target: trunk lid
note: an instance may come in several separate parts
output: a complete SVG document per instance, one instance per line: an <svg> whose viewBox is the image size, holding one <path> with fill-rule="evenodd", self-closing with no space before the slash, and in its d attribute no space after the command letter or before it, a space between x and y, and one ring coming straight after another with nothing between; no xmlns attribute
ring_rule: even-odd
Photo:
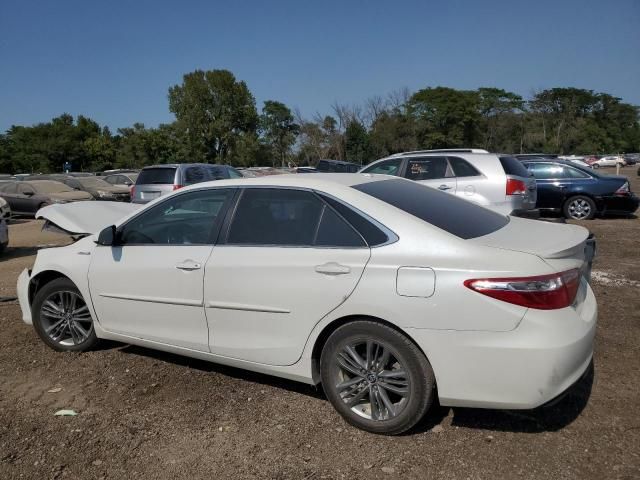
<svg viewBox="0 0 640 480"><path fill-rule="evenodd" d="M591 263L595 254L595 241L586 228L576 225L555 223L511 217L509 223L499 230L487 235L468 240L474 243L490 247L521 252L538 256L558 272L575 268L580 268L588 279Z"/></svg>
<svg viewBox="0 0 640 480"><path fill-rule="evenodd" d="M138 210L142 205L116 202L78 202L66 204L56 204L44 207L36 212L36 219L42 218L46 220L45 228L52 225L58 229L73 235L89 235L99 233L103 228L116 223L121 219Z"/></svg>

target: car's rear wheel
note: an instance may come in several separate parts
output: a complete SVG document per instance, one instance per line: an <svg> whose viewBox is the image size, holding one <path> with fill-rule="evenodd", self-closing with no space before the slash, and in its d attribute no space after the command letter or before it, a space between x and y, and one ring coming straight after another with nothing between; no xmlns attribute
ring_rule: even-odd
<svg viewBox="0 0 640 480"><path fill-rule="evenodd" d="M399 434L408 430L421 420L433 401L435 382L433 371L426 357L412 341L401 333L383 324L366 320L345 324L332 333L323 348L320 363L322 384L328 399L340 414L351 424L369 432L391 435Z"/></svg>
<svg viewBox="0 0 640 480"><path fill-rule="evenodd" d="M584 196L575 196L568 199L565 203L563 210L565 217L569 219L580 220L586 220L593 219L596 213L596 207L595 203L591 198Z"/></svg>
<svg viewBox="0 0 640 480"><path fill-rule="evenodd" d="M89 309L77 287L68 278L60 278L47 283L37 292L32 305L32 317L34 328L43 341L52 348L59 351L85 351L95 346L98 341L95 332L91 315Z"/></svg>

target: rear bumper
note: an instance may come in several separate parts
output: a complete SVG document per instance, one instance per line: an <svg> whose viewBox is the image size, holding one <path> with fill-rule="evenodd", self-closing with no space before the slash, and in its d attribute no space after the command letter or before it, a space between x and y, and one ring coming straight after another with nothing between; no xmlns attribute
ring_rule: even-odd
<svg viewBox="0 0 640 480"><path fill-rule="evenodd" d="M434 369L441 404L447 406L518 409L531 409L542 405L559 396L578 380L588 368L592 359L597 313L597 305L591 288L583 280L576 305L561 310L549 311L529 309L516 329L508 332L452 331L438 331L422 329L407 330L424 350Z"/></svg>
<svg viewBox="0 0 640 480"><path fill-rule="evenodd" d="M640 198L633 194L628 196L611 196L601 197L602 209L602 214L611 213L632 213L636 211L640 205Z"/></svg>
<svg viewBox="0 0 640 480"><path fill-rule="evenodd" d="M540 210L538 209L516 209L518 210L513 210L510 215L522 218L533 219L539 219L540 217Z"/></svg>

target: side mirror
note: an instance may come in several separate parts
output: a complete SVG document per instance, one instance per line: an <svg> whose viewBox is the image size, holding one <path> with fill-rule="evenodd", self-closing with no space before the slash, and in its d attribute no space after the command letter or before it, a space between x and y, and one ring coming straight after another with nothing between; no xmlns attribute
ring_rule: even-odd
<svg viewBox="0 0 640 480"><path fill-rule="evenodd" d="M95 243L102 246L112 246L116 244L116 228L114 224L105 228L100 232L97 240Z"/></svg>

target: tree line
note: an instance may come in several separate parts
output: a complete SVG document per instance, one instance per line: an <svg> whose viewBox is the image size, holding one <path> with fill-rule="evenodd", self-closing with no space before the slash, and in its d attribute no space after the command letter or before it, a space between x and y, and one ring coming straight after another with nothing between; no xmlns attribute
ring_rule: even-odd
<svg viewBox="0 0 640 480"><path fill-rule="evenodd" d="M332 104L330 114L307 118L278 101L266 100L259 111L249 87L227 70L195 71L184 75L182 84L171 86L168 91L169 108L176 120L151 129L138 122L115 133L82 114L75 119L66 113L47 122L29 126L13 126L0 136L0 173L61 171L65 162L70 162L74 170L97 171L114 168L136 168L159 163L188 162L224 163L239 166L314 165L320 158L331 158L364 164L393 153L419 149L473 147L503 152L525 153L596 154L640 151L639 108L609 94L574 88L552 88L536 92L528 99L503 89L482 87L475 90L461 90L445 87L428 87L412 93L406 88L353 105Z"/></svg>

